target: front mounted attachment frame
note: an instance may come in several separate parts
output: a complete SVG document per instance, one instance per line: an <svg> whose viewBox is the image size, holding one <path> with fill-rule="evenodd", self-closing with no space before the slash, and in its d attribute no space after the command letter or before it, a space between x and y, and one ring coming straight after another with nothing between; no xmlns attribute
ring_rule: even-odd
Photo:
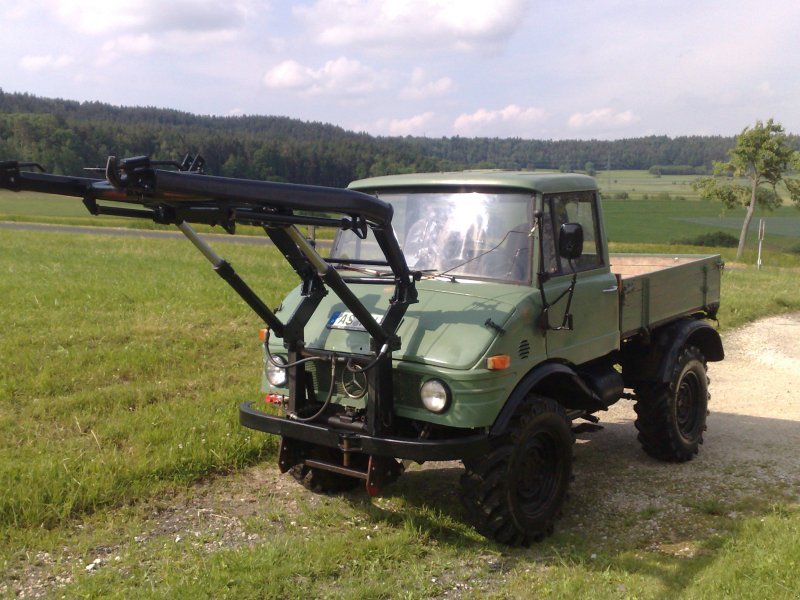
<svg viewBox="0 0 800 600"><path fill-rule="evenodd" d="M373 196L347 189L212 176L204 174L204 159L188 155L181 161L157 161L143 155L122 160L109 156L102 179L48 174L37 164L14 161L0 161L0 187L16 191L23 190L81 198L90 214L152 219L156 223L176 225L206 258L217 272L284 343L291 361L305 353L304 329L324 296L331 290L361 323L371 337L370 395L378 404L373 411L370 433L379 434L383 423L391 420L392 393L391 378L391 352L400 349L401 342L396 332L408 306L417 301L416 283L421 274L410 271L391 226L393 206ZM237 223L260 226L300 278L302 300L291 316L283 322L237 274L231 265L216 253L191 227L195 223L220 226L233 235ZM395 287L388 309L381 319L376 319L348 286L355 281L343 278L336 268L336 261L326 260L296 227L307 225L332 227L352 231L362 239L371 232L386 259L379 264L391 270ZM303 364L289 372L296 410L301 409L308 400ZM358 278L358 283L386 285L387 278Z"/></svg>

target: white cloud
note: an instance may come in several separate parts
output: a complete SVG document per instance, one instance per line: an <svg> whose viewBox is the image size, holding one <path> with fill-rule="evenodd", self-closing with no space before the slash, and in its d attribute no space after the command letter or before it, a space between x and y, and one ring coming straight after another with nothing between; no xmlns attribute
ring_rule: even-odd
<svg viewBox="0 0 800 600"><path fill-rule="evenodd" d="M374 47L392 47L406 53L415 49L424 51L436 46L468 50L505 41L520 27L529 8L530 0L392 0L317 0L313 5L296 7L293 13L309 25L316 40L321 44L334 46L367 45Z"/></svg>
<svg viewBox="0 0 800 600"><path fill-rule="evenodd" d="M386 87L385 77L357 60L340 57L334 60L327 61L322 67L315 69L301 64L293 60L286 60L269 70L263 78L263 82L267 87L301 92L313 95L324 94L340 94L348 96L369 93Z"/></svg>
<svg viewBox="0 0 800 600"><path fill-rule="evenodd" d="M37 15L35 14L43 8L33 0L27 0L26 2L12 3L9 5L4 6L4 20L13 21L23 21L29 17Z"/></svg>
<svg viewBox="0 0 800 600"><path fill-rule="evenodd" d="M444 95L450 92L454 89L454 84L451 78L447 77L440 78L436 80L428 80L424 69L418 67L413 70L409 84L400 91L401 98L409 100L420 100Z"/></svg>
<svg viewBox="0 0 800 600"><path fill-rule="evenodd" d="M139 35L123 35L105 43L102 47L101 56L108 56L112 52L115 58L120 55L129 54L135 54L139 55L152 53L162 48L161 42L151 35L146 33Z"/></svg>
<svg viewBox="0 0 800 600"><path fill-rule="evenodd" d="M496 110L482 108L471 114L461 114L455 121L453 127L458 134L467 135L521 135L530 133L530 126L544 121L548 115L546 111L540 108L534 107L523 108L515 104L510 104L504 108Z"/></svg>
<svg viewBox="0 0 800 600"><path fill-rule="evenodd" d="M193 54L198 47L211 47L215 45L233 41L236 34L231 30L219 30L221 31L197 32L175 31L161 33L159 36L148 33L121 35L107 41L102 45L102 51L97 58L97 64L109 64L121 57L129 55L144 55L157 53L170 54Z"/></svg>
<svg viewBox="0 0 800 600"><path fill-rule="evenodd" d="M571 101L579 96L600 107L630 108L640 120L630 133L651 130L676 134L716 132L730 134L742 129L734 124L742 118L728 107L748 105L760 115L776 114L765 103L765 98L778 104L780 95L767 96L764 89L755 90L761 81L770 80L778 86L787 81L785 74L797 70L797 55L786 50L795 46L796 25L800 16L800 2L776 0L754 18L750 5L740 0L712 2L673 2L668 10L659 11L645 4L616 3L613 7L602 3L584 3L564 8L574 12L565 14L580 27L565 40L554 40L558 46L543 61L555 73L581 65L580 92L573 92ZM615 107L613 97L624 97L628 106ZM590 45L583 40L603 38L603 43ZM565 129L561 135L570 135L575 126ZM570 111L583 110L580 106L571 105Z"/></svg>
<svg viewBox="0 0 800 600"><path fill-rule="evenodd" d="M575 113L569 117L567 124L570 129L575 130L599 130L618 129L638 122L641 119L630 110L617 112L610 108L600 108L583 113Z"/></svg>
<svg viewBox="0 0 800 600"><path fill-rule="evenodd" d="M313 69L304 66L293 60L285 60L268 71L264 77L264 84L268 87L275 89L305 91L309 90L317 78Z"/></svg>
<svg viewBox="0 0 800 600"><path fill-rule="evenodd" d="M67 67L74 63L74 57L67 55L61 55L57 57L50 55L27 55L20 58L19 65L23 70L36 72L41 71L59 69Z"/></svg>
<svg viewBox="0 0 800 600"><path fill-rule="evenodd" d="M392 136L421 135L426 134L435 116L433 112L430 111L403 119L384 119L377 121L369 130Z"/></svg>
<svg viewBox="0 0 800 600"><path fill-rule="evenodd" d="M757 93L766 98L771 98L776 96L776 92L770 81L763 81L754 88Z"/></svg>
<svg viewBox="0 0 800 600"><path fill-rule="evenodd" d="M244 25L246 18L252 11L251 0L241 0L223 3L213 0L139 0L135 2L110 2L106 0L56 0L55 15L66 25L87 34L105 34L122 31L211 31L223 29L238 28Z"/></svg>

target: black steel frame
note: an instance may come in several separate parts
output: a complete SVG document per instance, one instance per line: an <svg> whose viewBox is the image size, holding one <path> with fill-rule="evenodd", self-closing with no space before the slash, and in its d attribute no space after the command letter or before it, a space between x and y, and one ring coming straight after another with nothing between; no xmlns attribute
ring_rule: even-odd
<svg viewBox="0 0 800 600"><path fill-rule="evenodd" d="M0 187L18 191L22 190L79 197L91 214L147 218L159 223L177 225L207 257L220 277L232 287L284 343L292 363L304 348L304 329L321 300L331 289L371 335L374 366L369 372L368 383L373 391L369 433L380 435L392 416L391 351L399 349L401 342L396 331L409 305L417 301L415 284L420 275L410 271L392 229L392 206L373 196L346 189L210 176L202 172L203 159L188 157L181 163L154 161L147 157L136 157L120 161L109 156L103 179L47 174L38 164L13 161L0 161ZM189 223L217 225L234 234L236 223L260 225L300 278L302 301L286 322L279 319L233 269L195 234ZM296 225L330 226L353 231L363 239L370 229L386 259L381 265L391 270L395 288L388 310L379 322L353 292L332 263L325 261L297 229ZM303 364L289 370L293 412L301 411L308 402ZM386 285L387 278L365 279L360 282Z"/></svg>

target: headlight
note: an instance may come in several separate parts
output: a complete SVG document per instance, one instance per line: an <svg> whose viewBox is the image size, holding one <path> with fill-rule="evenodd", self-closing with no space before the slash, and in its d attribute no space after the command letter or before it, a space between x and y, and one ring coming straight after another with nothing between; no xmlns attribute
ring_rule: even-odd
<svg viewBox="0 0 800 600"><path fill-rule="evenodd" d="M450 390L445 383L439 380L433 379L425 382L421 387L420 392L423 405L430 411L438 414L444 412L449 407L451 396Z"/></svg>
<svg viewBox="0 0 800 600"><path fill-rule="evenodd" d="M287 380L287 372L285 368L281 366L277 366L273 363L278 363L281 365L287 364L285 359L281 356L273 355L271 360L267 357L266 366L266 377L270 384L275 387L284 387Z"/></svg>

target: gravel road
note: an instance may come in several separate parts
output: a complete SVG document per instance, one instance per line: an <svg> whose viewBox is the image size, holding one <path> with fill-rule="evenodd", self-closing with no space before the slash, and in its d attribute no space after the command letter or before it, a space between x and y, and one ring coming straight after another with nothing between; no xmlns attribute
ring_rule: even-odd
<svg viewBox="0 0 800 600"><path fill-rule="evenodd" d="M657 546L697 537L697 509L720 513L733 518L755 513L776 502L800 503L800 313L764 319L724 335L726 360L709 364L710 394L708 428L698 456L685 464L665 464L652 459L642 452L636 439L633 402L620 402L601 415L602 431L578 436L573 497L562 527L584 527L589 520L601 529L620 535L619 516L652 513L645 530L636 522L626 534L641 537Z"/></svg>
<svg viewBox="0 0 800 600"><path fill-rule="evenodd" d="M764 319L727 334L723 339L726 353L725 361L709 364L711 399L709 405L708 429L699 456L690 463L699 470L712 465L717 469L727 464L748 463L770 464L777 474L782 473L800 484L800 344L800 313ZM620 424L627 430L635 418L631 403L621 402L611 408L608 414L601 415L602 422ZM635 432L613 427L610 438L620 434L635 438Z"/></svg>

